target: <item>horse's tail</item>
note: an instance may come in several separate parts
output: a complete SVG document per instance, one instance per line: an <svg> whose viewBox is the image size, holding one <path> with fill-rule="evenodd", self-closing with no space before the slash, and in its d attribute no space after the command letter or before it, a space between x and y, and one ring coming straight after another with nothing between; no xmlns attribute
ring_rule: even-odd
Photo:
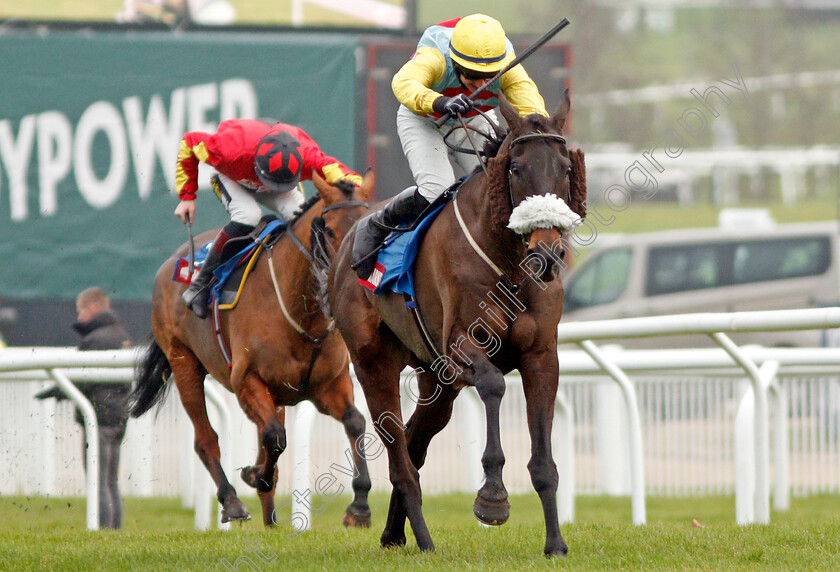
<svg viewBox="0 0 840 572"><path fill-rule="evenodd" d="M313 220L311 228L311 249L312 259L311 270L315 283L315 298L324 314L328 319L332 317L327 294L327 288L328 276L333 257L332 248L327 235L332 232L325 224L323 218L318 217Z"/></svg>
<svg viewBox="0 0 840 572"><path fill-rule="evenodd" d="M171 366L166 355L156 341L152 338L146 350L135 366L136 385L129 397L129 410L132 417L138 417L144 414L157 403L161 403L166 395L169 386L167 382L172 372Z"/></svg>

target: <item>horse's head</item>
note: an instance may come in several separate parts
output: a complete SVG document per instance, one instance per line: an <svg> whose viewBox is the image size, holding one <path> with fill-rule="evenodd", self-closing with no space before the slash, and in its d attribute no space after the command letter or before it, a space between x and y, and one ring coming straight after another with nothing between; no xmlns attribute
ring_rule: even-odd
<svg viewBox="0 0 840 572"><path fill-rule="evenodd" d="M356 187L348 182L343 181L332 186L313 172L313 182L324 204L320 217L323 221L322 225L326 236L332 244L332 250L335 251L352 226L368 209L367 201L372 194L374 183L374 176L371 170L365 174L361 187Z"/></svg>
<svg viewBox="0 0 840 572"><path fill-rule="evenodd" d="M502 100L500 108L510 130L500 152L507 155L508 204L510 215L506 226L522 237L529 249L525 261L532 275L543 281L553 280L558 274L563 255L562 238L585 213L585 170L582 151L569 151L562 133L570 106L569 94L566 90L556 111L548 118L536 114L521 118L507 101Z"/></svg>

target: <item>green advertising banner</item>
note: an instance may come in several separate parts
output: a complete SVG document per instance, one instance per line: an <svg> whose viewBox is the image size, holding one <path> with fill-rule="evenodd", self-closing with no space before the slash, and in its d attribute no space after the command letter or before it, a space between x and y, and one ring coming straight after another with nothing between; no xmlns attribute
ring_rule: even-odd
<svg viewBox="0 0 840 572"><path fill-rule="evenodd" d="M156 268L187 238L186 229L175 216L174 174L179 142L185 131L215 131L221 120L238 117L269 117L304 128L324 150L352 167L354 156L356 40L328 35L205 33L187 34L145 33L97 33L86 31L42 35L8 32L0 37L0 223L0 298L72 298L87 286L100 285L116 300L149 300ZM194 233L222 226L228 217L206 183L212 171L203 168Z"/></svg>

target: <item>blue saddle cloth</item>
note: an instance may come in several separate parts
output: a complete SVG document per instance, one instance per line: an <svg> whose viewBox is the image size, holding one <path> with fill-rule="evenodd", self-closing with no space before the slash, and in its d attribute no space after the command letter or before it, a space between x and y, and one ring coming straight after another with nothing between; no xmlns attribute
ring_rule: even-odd
<svg viewBox="0 0 840 572"><path fill-rule="evenodd" d="M386 241L386 246L379 252L374 272L367 281L360 280L361 284L378 295L388 291L403 294L415 295L413 276L413 266L421 243L426 231L446 204L446 200L419 222L414 230L400 233L393 233Z"/></svg>
<svg viewBox="0 0 840 572"><path fill-rule="evenodd" d="M239 265L250 257L262 241L266 240L269 236L285 228L288 224L284 221L278 220L273 220L268 222L255 241L249 244L214 270L213 274L216 279L211 289L213 297L219 298L228 280Z"/></svg>
<svg viewBox="0 0 840 572"><path fill-rule="evenodd" d="M211 288L212 295L218 297L233 273L257 248L258 242L254 241L248 244L214 271L215 280ZM194 272L191 276L188 271L189 261L181 256L176 262L173 279L189 285L195 275L203 265L205 261L213 242L209 241L201 246L194 254ZM271 235L282 231L287 225L286 221L274 220L268 222L258 237L258 241L264 241Z"/></svg>

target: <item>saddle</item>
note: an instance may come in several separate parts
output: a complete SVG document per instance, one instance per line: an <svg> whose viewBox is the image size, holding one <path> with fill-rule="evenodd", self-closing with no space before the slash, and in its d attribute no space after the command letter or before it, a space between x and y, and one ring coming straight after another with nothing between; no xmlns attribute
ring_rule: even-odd
<svg viewBox="0 0 840 572"><path fill-rule="evenodd" d="M218 310L229 310L235 308L240 298L243 287L253 268L265 248L270 247L282 237L287 229L287 223L272 215L267 215L262 218L253 231L246 236L231 239L224 246L222 256L226 261L214 271L214 280L211 285L212 299L218 302ZM200 270L208 252L212 245L212 240L201 247L195 255L193 274L189 274L189 261L183 256L176 261L173 279L187 285L191 283L192 279Z"/></svg>
<svg viewBox="0 0 840 572"><path fill-rule="evenodd" d="M377 260L373 271L367 280L357 280L361 285L377 295L387 292L393 292L414 297L413 266L425 233L446 204L453 200L464 179L461 179L435 199L415 220L400 224L385 240L377 255Z"/></svg>

